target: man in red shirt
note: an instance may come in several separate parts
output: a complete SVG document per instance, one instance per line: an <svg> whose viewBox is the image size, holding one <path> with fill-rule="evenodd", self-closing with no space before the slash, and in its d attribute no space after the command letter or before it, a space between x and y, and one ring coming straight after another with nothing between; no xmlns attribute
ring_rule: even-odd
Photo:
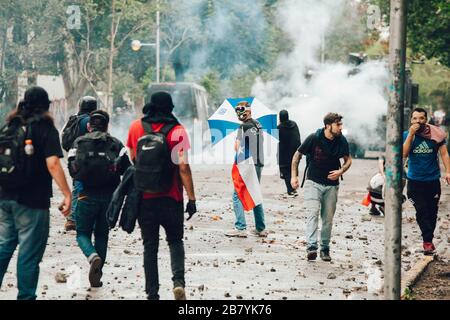
<svg viewBox="0 0 450 320"><path fill-rule="evenodd" d="M163 92L156 92L151 96L151 100L144 108L145 116L141 119L134 121L129 129L127 145L132 160L136 162L138 140L149 133L144 128L143 121L146 126L151 125L152 132L162 132L166 126L172 127L166 135L166 140L171 156L173 167L171 184L167 191L154 193L144 192L138 219L142 235L144 247L144 263L147 298L153 300L159 299L158 261L157 256L159 244L159 229L161 225L165 230L170 251L174 287L173 291L176 300L186 300L185 291L184 266L185 256L183 240L184 224L183 201L183 186L186 191L189 200L186 209L189 215L188 221L196 211L195 196L191 171L187 157L187 152L190 147L188 134L172 113L174 107L170 94Z"/></svg>

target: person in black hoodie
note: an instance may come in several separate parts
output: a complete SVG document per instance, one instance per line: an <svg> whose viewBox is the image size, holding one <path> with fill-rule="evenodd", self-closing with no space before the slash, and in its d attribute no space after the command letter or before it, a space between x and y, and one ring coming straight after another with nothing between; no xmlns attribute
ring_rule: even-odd
<svg viewBox="0 0 450 320"><path fill-rule="evenodd" d="M76 238L80 248L90 263L89 280L92 287L101 287L102 269L106 259L109 228L106 213L114 191L120 182L120 177L131 164L127 155L126 149L120 141L107 133L109 116L105 111L97 110L89 113L88 129L89 133L76 139L73 146L69 151L69 170L73 178L81 183L82 187L78 197L78 202L75 213L76 230L77 234ZM114 159L112 164L104 159ZM95 245L91 239L93 233L95 238Z"/></svg>
<svg viewBox="0 0 450 320"><path fill-rule="evenodd" d="M18 293L17 300L36 300L36 292L39 276L39 265L45 252L49 231L50 211L50 200L53 196L52 187L52 178L56 182L64 198L59 208L62 214L66 217L71 211L71 193L60 160L63 156L58 132L48 111L50 104L47 91L40 87L32 87L25 91L24 99L13 112L8 116L6 128L13 129L16 125L23 126L28 124L26 132L27 138L32 147L32 151L23 155L29 165L24 178L19 180L17 188L10 189L12 184L1 185L0 190L0 287L15 249L19 246L17 258L17 280ZM1 158L9 156L2 144ZM30 146L26 142L18 148L25 148L25 145Z"/></svg>
<svg viewBox="0 0 450 320"><path fill-rule="evenodd" d="M281 110L279 114L280 122L278 126L279 133L278 156L278 160L280 171L280 178L284 180L287 188L288 195L292 196L296 196L298 195L296 190L292 188L291 183L291 167L293 155L301 144L301 139L298 126L295 121L289 120L289 115L287 110Z"/></svg>

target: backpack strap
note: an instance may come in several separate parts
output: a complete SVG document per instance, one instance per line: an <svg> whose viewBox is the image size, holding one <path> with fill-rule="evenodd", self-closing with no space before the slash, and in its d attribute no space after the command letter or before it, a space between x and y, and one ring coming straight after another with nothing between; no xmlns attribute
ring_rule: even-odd
<svg viewBox="0 0 450 320"><path fill-rule="evenodd" d="M307 174L307 171L310 165L312 154L312 153L310 153L306 155L306 164L302 180L301 188L303 188L306 178ZM315 134L313 135L312 144L312 151L313 153L315 148L317 143L317 138Z"/></svg>
<svg viewBox="0 0 450 320"><path fill-rule="evenodd" d="M163 126L158 132L162 133L163 135L167 137L168 133L179 123L167 123L163 125ZM154 133L151 123L149 123L143 120L141 120L142 125L145 133L147 134Z"/></svg>
<svg viewBox="0 0 450 320"><path fill-rule="evenodd" d="M175 123L167 123L169 124L164 124L164 126L158 131L160 132L166 136L167 138L168 133L177 125L179 124Z"/></svg>
<svg viewBox="0 0 450 320"><path fill-rule="evenodd" d="M145 134L149 134L154 132L153 131L151 124L143 120L141 120L141 121Z"/></svg>

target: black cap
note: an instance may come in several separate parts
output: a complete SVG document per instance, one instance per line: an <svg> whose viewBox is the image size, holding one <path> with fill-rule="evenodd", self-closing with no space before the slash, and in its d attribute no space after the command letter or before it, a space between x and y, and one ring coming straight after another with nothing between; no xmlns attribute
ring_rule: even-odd
<svg viewBox="0 0 450 320"><path fill-rule="evenodd" d="M85 96L81 98L79 102L79 112L82 113L89 113L97 109L97 99L91 96Z"/></svg>
<svg viewBox="0 0 450 320"><path fill-rule="evenodd" d="M26 90L24 97L23 104L23 108L27 110L37 110L48 111L51 102L49 99L47 91L43 88L38 86L33 86Z"/></svg>

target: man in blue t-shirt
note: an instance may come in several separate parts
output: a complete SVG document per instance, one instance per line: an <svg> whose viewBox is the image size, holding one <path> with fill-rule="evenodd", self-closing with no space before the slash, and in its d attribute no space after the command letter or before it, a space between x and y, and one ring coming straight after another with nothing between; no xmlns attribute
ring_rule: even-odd
<svg viewBox="0 0 450 320"><path fill-rule="evenodd" d="M411 118L411 128L403 133L403 158L408 158L408 168L407 177L408 181L407 192L408 198L411 199L416 210L416 219L422 232L424 255L431 255L436 251L433 242L433 235L436 225L438 209L438 205L441 193L440 178L441 177L438 157L438 153L440 153L446 172L445 177L447 184L450 184L450 158L447 150L445 136L447 135L440 129L427 123L427 111L421 108L417 108L413 110Z"/></svg>

